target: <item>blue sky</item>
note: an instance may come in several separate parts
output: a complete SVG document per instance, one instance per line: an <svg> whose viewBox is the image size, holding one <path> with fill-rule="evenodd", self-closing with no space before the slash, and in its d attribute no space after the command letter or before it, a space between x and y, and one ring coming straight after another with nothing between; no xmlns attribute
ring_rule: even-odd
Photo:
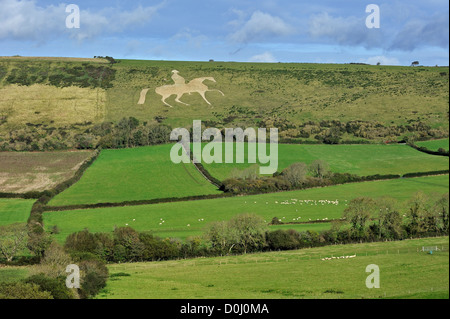
<svg viewBox="0 0 450 319"><path fill-rule="evenodd" d="M418 1L374 0L349 0L345 1L327 0L306 1L270 0L251 1L247 0L218 0L92 1L76 1L64 2L44 0L0 0L0 55L92 57L96 55L108 55L116 58L203 61L209 60L226 61L342 63L359 62L374 64L408 65L417 60L423 65L449 65L449 3L445 0ZM65 22L68 15L65 10L68 4L76 4L80 9L80 29L67 29ZM368 15L365 7L370 4L377 4L380 9L380 28L367 28L365 22Z"/></svg>

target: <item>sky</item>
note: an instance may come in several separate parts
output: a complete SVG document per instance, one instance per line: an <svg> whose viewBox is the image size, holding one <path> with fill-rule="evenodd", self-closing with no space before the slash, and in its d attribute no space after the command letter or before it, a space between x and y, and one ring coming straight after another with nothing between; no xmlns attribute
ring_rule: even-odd
<svg viewBox="0 0 450 319"><path fill-rule="evenodd" d="M185 0L119 1L115 0L101 1L70 0L66 2L43 0L0 0L0 56L53 56L76 57L110 56L121 59L201 61L273 62L328 63L363 63L389 65L411 65L411 61L419 61L422 66L449 65L449 5L447 0L411 0L407 1L387 0L322 0L310 1L288 0ZM373 11L366 12L366 6L376 4L379 9L379 28L367 28L366 19L372 21ZM73 23L73 11L65 11L70 3L79 7L79 28L68 28L66 19Z"/></svg>

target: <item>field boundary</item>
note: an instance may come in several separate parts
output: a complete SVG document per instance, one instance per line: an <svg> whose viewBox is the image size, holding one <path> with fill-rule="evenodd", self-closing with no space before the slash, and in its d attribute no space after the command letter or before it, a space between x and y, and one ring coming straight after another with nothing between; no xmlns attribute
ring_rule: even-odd
<svg viewBox="0 0 450 319"><path fill-rule="evenodd" d="M190 157L190 161L201 175L210 183L220 189L222 188L223 184L222 182L211 175L204 167L201 163L194 161L194 157L193 152L191 152L184 147L186 146L182 144L182 146L186 153L188 153L189 151Z"/></svg>
<svg viewBox="0 0 450 319"><path fill-rule="evenodd" d="M349 182L334 185L313 187L301 189L295 189L270 192L240 193L225 193L209 195L202 195L185 197L156 199L147 200L129 201L113 203L80 204L76 205L53 206L43 205L43 211L47 212L76 210L85 209L91 209L113 207L139 206L144 205L150 205L164 203L188 201L193 201L215 199L237 197L241 197L257 195L281 193L286 192L297 191L307 189L321 188L348 184L368 182L379 181L388 181L396 179L411 178L417 178L429 176L435 176L448 175L450 171L445 171L447 173L439 172L410 173L413 174L422 174L424 175L412 176L402 176L398 175L398 177L387 179L379 179Z"/></svg>
<svg viewBox="0 0 450 319"><path fill-rule="evenodd" d="M81 164L79 168L71 178L57 185L51 190L44 191L43 195L38 198L34 203L31 209L30 215L27 222L28 225L33 232L39 234L42 232L44 226L42 213L43 213L46 206L51 199L80 180L86 170L93 164L100 154L101 150L97 149L92 155Z"/></svg>
<svg viewBox="0 0 450 319"><path fill-rule="evenodd" d="M414 144L415 143L408 143L407 145L415 149L416 150L430 155L441 156L449 157L449 151L443 152L436 151L430 150L427 148L423 146L419 146Z"/></svg>
<svg viewBox="0 0 450 319"><path fill-rule="evenodd" d="M112 207L136 206L145 205L176 202L189 201L203 200L223 198L230 197L235 197L240 196L239 194L223 193L222 194L204 195L193 196L185 197L161 198L148 200L128 201L115 203L104 203L88 204L84 204L61 206L45 206L43 211L63 211L67 210L90 209Z"/></svg>

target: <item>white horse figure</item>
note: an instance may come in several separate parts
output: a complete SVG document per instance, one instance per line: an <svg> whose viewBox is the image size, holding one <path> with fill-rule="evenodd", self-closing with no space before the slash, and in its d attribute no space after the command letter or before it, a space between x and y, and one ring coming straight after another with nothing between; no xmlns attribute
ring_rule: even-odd
<svg viewBox="0 0 450 319"><path fill-rule="evenodd" d="M172 95L176 95L175 101L182 104L189 106L190 105L179 100L184 94L199 93L208 105L212 105L206 98L205 93L209 91L216 91L222 94L222 96L225 96L223 92L219 90L215 89L210 89L202 82L206 80L211 81L215 83L215 79L212 77L202 77L191 80L188 84L180 84L166 85L156 88L155 92L163 97L161 100L166 106L173 107L165 101ZM145 104L146 95L149 89L144 89L141 91L140 98L137 104Z"/></svg>

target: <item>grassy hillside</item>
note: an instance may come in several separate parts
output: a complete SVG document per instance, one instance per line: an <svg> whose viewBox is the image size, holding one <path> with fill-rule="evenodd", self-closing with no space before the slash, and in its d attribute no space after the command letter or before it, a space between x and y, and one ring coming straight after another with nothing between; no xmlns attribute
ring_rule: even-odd
<svg viewBox="0 0 450 319"><path fill-rule="evenodd" d="M138 200L146 200L159 198L182 197L221 193L201 175L192 164L173 164L170 159L171 144L166 145L116 150L103 150L96 161L87 169L80 181L51 200L49 205L57 206L81 204L90 204L112 202L118 202Z"/></svg>
<svg viewBox="0 0 450 319"><path fill-rule="evenodd" d="M105 116L106 88L112 87L111 81L114 77L115 70L111 69L102 59L41 58L8 58L2 57L0 61L0 133L5 134L13 130L33 127L50 133L57 128L63 128L68 132L79 132L94 122L102 122Z"/></svg>
<svg viewBox="0 0 450 319"><path fill-rule="evenodd" d="M302 162L309 164L315 160L320 159L328 163L331 171L335 172L356 174L361 176L374 175L397 174L401 175L414 172L423 172L448 169L449 165L449 161L448 157L433 156L418 151L406 145L304 145L278 144L278 170L280 173L283 169L296 162ZM245 144L245 163L241 164L233 163L225 163L225 146L223 147L222 158L222 163L213 163L209 164L203 163L204 167L216 178L220 180L230 178L233 169L244 169L249 167L254 164L249 164L247 158L249 145ZM267 153L269 153L269 147L267 144ZM268 164L259 164L262 166L268 166Z"/></svg>
<svg viewBox="0 0 450 319"><path fill-rule="evenodd" d="M263 120L271 119L297 124L309 121L333 120L338 119L344 122L352 120L380 121L385 124L397 123L407 124L408 120L421 119L433 126L449 126L445 123L448 109L448 70L440 68L383 67L377 66L309 64L286 64L171 62L123 60L115 66L117 73L113 89L107 91L107 119L118 120L124 112L141 119L159 116L167 118L166 122L174 126L185 126L191 124L193 119L208 120L226 125L255 124ZM177 104L173 97L167 101L175 108L169 108L160 102L160 97L153 91L156 87L173 83L170 77L174 68L188 81L194 78L209 76L215 79L217 83L207 82L208 87L224 91L225 97L216 92L206 93L213 107L208 106L198 94L186 95L180 100L192 106ZM144 88L150 88L145 105L137 105L140 91Z"/></svg>
<svg viewBox="0 0 450 319"><path fill-rule="evenodd" d="M261 216L269 223L275 216L287 222L291 222L295 219L300 222L305 222L328 218L329 220L341 217L348 201L359 196L379 197L389 196L404 202L408 200L419 190L429 194L443 194L447 192L449 187L448 175L439 176L348 184L321 188L239 197L169 203L135 206L91 209L44 213L44 223L48 230L56 224L61 232L56 236L57 240L62 242L68 234L87 228L92 232L111 232L115 226L119 227L127 224L139 231L152 231L156 236L185 238L191 235L198 235L208 222L224 220L230 220L233 216L243 213L255 213ZM331 202L323 203L319 200L326 200Z"/></svg>
<svg viewBox="0 0 450 319"><path fill-rule="evenodd" d="M144 61L136 60L124 60L110 66L100 59L85 60L69 59L4 59L0 60L0 133L6 134L12 129L18 129L26 125L49 129L62 127L66 133L75 132L79 133L95 124L106 120L116 122L123 117L131 116L150 123L158 121L174 127L192 125L192 120L200 119L210 126L223 127L250 126L279 127L285 137L314 139L320 122L337 120L343 123L351 121L366 121L372 123L372 130L382 130L376 123L383 125L383 137L407 135L426 124L431 129L440 129L448 135L448 121L449 79L448 68L432 67L407 67L324 64L251 63ZM205 93L212 106L208 104L196 93L182 95L181 100L189 106L175 102L173 95L167 101L173 108L163 104L155 89L160 86L173 84L171 71L176 69L187 82L199 77L213 77L216 82L207 80L203 83L210 89L220 89L225 96L216 91ZM377 133L361 128L358 139L377 139ZM138 104L141 89L149 88L145 104ZM399 132L397 125L403 125Z"/></svg>
<svg viewBox="0 0 450 319"><path fill-rule="evenodd" d="M35 200L13 199L0 199L0 225L6 225L16 223L26 223L30 214L31 208Z"/></svg>
<svg viewBox="0 0 450 319"><path fill-rule="evenodd" d="M146 263L118 264L108 266L111 276L105 289L98 295L98 299L119 298L175 298L192 298L196 299L209 298L231 299L238 298L263 299L301 299L318 298L322 299L399 298L431 298L448 299L449 268L448 237L427 239L409 240L397 242L336 246L281 252L262 253L229 257ZM377 264L380 268L380 289L368 289L365 284L368 275L365 271L368 264ZM431 255L424 252L416 252L423 246L437 245L446 249ZM322 261L323 257L352 255L356 253L357 257L349 259ZM113 276L121 273L123 276Z"/></svg>

